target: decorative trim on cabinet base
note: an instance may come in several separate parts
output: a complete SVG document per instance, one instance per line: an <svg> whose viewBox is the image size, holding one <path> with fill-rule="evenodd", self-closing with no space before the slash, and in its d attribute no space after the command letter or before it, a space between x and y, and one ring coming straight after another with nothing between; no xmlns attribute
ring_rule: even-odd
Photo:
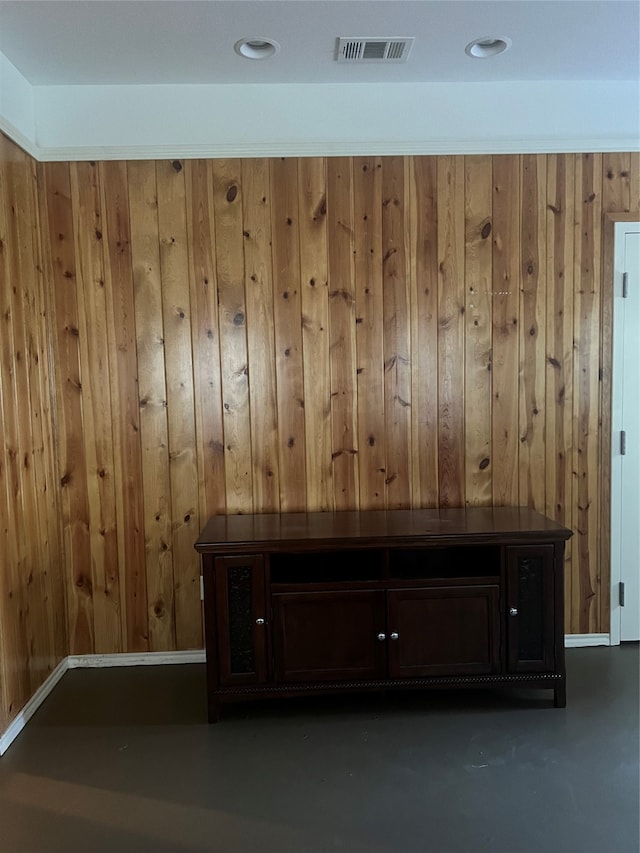
<svg viewBox="0 0 640 853"><path fill-rule="evenodd" d="M563 675L556 673L545 674L523 673L504 675L488 675L450 676L408 679L306 683L294 684L237 686L231 687L220 687L211 694L222 698L226 696L248 696L252 694L291 694L314 692L330 692L366 690L392 690L398 688L460 687L487 686L498 687L519 684L529 687L552 688L565 679Z"/></svg>

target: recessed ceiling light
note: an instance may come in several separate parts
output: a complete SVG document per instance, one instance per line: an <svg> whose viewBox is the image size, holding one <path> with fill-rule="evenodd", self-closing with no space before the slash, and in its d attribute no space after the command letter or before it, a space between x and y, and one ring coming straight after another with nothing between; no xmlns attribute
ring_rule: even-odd
<svg viewBox="0 0 640 853"><path fill-rule="evenodd" d="M501 54L510 48L512 43L510 39L504 37L500 38L492 37L486 37L475 39L466 46L465 51L470 57L477 58L487 58Z"/></svg>
<svg viewBox="0 0 640 853"><path fill-rule="evenodd" d="M262 60L267 59L277 54L280 50L280 45L272 39L252 37L250 38L244 38L235 43L234 48L237 53L245 58L255 60Z"/></svg>

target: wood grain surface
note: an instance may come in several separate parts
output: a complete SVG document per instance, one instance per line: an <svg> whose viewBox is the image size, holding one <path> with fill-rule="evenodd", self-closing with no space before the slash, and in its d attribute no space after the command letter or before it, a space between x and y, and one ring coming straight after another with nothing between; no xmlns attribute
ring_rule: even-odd
<svg viewBox="0 0 640 853"><path fill-rule="evenodd" d="M199 648L202 642L197 557L192 546L207 516L229 513L520 504L539 510L575 531L566 551L567 628L578 633L607 632L609 569L598 535L608 524L602 424L610 415L602 381L610 366L606 332L612 286L603 271L603 214L638 212L640 160L636 154L525 155L73 163L36 164L4 139L0 164L1 312L0 504L2 712L5 720L67 647L74 653Z"/></svg>
<svg viewBox="0 0 640 853"><path fill-rule="evenodd" d="M41 245L49 238L40 226L39 189L36 162L0 134L0 729L1 733L68 652L65 592L73 585L66 576L63 521L60 480L53 447L56 440L52 370L50 298L54 273L50 260L45 266ZM75 268L72 233L68 233L70 252L65 252L71 273ZM75 620L86 626L90 606ZM64 454L64 437L57 436ZM69 202L68 191L63 206Z"/></svg>

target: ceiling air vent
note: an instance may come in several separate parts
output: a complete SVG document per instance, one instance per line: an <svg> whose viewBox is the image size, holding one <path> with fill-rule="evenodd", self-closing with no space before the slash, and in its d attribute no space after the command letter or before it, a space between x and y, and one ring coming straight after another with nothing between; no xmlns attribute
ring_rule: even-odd
<svg viewBox="0 0 640 853"><path fill-rule="evenodd" d="M337 54L336 58L338 62L347 63L377 62L392 63L406 62L414 42L414 37L401 38L397 37L391 38L378 37L374 38L352 38L338 37Z"/></svg>

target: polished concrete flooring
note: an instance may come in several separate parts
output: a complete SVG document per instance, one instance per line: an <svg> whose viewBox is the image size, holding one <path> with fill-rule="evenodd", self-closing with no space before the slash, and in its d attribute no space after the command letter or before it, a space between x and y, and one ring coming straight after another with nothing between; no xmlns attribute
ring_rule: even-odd
<svg viewBox="0 0 640 853"><path fill-rule="evenodd" d="M568 650L568 707L554 710L550 692L462 692L328 697L227 708L220 725L206 725L204 667L199 665L70 671L0 761L0 851L57 853L197 851L299 853L451 853L455 851L507 853L633 853L639 849L638 645Z"/></svg>

